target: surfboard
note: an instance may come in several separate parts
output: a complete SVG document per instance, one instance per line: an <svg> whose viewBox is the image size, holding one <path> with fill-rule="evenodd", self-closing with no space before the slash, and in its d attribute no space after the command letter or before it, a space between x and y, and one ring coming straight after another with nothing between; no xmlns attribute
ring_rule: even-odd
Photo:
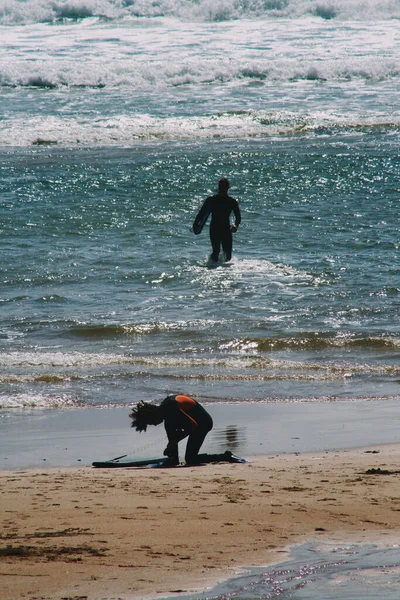
<svg viewBox="0 0 400 600"><path fill-rule="evenodd" d="M169 459L166 457L159 457L135 460L127 455L123 455L115 458L103 461L96 461L92 463L92 466L98 468L125 468L129 467L138 468L165 468L169 466L174 469L176 467L168 464ZM245 463L250 462L246 459L235 455L229 451L222 454L199 454L200 464L206 464L219 462L240 463Z"/></svg>
<svg viewBox="0 0 400 600"><path fill-rule="evenodd" d="M157 457L146 459L135 460L127 455L123 455L115 458L103 461L96 461L92 463L92 466L98 468L110 468L133 467L159 467L163 465L168 459L167 457Z"/></svg>
<svg viewBox="0 0 400 600"><path fill-rule="evenodd" d="M207 210L200 218L198 214L193 224L192 228L195 235L199 235L201 232L211 212L211 210Z"/></svg>

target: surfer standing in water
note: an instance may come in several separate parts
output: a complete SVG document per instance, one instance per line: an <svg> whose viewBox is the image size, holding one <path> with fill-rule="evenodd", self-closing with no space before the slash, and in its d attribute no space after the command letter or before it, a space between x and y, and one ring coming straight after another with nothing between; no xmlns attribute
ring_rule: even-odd
<svg viewBox="0 0 400 600"><path fill-rule="evenodd" d="M232 255L232 233L236 233L241 221L241 214L237 200L228 195L229 186L230 186L228 179L224 178L219 180L218 189L218 194L208 197L203 204L193 223L193 230L196 235L200 233L210 213L211 214L210 237L212 248L211 260L217 262L219 257L221 246L225 254L225 260L230 262ZM230 220L230 216L233 211L235 218L235 223L231 225Z"/></svg>
<svg viewBox="0 0 400 600"><path fill-rule="evenodd" d="M205 457L212 457L212 455L199 455L199 451L206 436L213 426L212 418L208 413L198 402L191 398L183 395L167 396L159 405L141 401L135 406L129 416L132 420L131 426L140 432L146 431L148 425L160 425L163 421L168 439L168 444L164 451L164 456L168 457L168 463L163 466L179 465L178 442L188 437L185 455L185 461L187 465L195 465L205 461L209 462Z"/></svg>

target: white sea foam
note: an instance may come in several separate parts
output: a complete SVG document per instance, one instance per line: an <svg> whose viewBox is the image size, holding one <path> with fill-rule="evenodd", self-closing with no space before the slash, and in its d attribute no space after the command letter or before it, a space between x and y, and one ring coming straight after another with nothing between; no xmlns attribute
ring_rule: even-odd
<svg viewBox="0 0 400 600"><path fill-rule="evenodd" d="M243 2L236 0L160 0L156 3L145 0L133 0L126 2L118 0L27 0L22 3L17 0L2 0L0 4L0 21L5 24L40 22L57 22L61 20L75 20L99 18L108 19L171 17L179 19L217 22L241 18L257 17L282 18L297 18L311 15L324 20L341 19L363 20L400 18L400 8L397 0L382 0L378 3L371 0L288 0L284 2L277 0L247 0Z"/></svg>
<svg viewBox="0 0 400 600"><path fill-rule="evenodd" d="M231 264L233 271L252 273L262 277L266 277L271 280L282 280L288 282L293 280L306 282L309 286L310 283L319 284L324 282L323 277L316 277L309 273L294 268L289 265L286 265L272 262L267 260L255 259L243 259L239 261L234 259Z"/></svg>
<svg viewBox="0 0 400 600"><path fill-rule="evenodd" d="M20 409L33 408L37 409L58 408L70 408L76 406L76 401L71 397L66 394L62 394L58 396L42 394L24 393L10 395L4 394L0 394L0 409Z"/></svg>
<svg viewBox="0 0 400 600"><path fill-rule="evenodd" d="M292 19L241 19L214 24L163 19L146 19L62 21L50 26L42 23L20 26L0 26L0 34L7 61L0 62L0 85L3 89L3 118L0 124L0 144L23 146L44 143L128 146L146 140L207 140L270 136L320 134L373 127L399 128L400 116L396 104L400 74L400 53L393 10L389 21L338 21L333 28L325 20L312 17L296 20L299 8L311 5L299 0L285 5L292 10ZM140 10L138 4L93 2L69 3L69 11L96 12ZM57 11L57 3L33 2L3 4L3 15L19 11ZM205 3L169 2L156 5L172 11L205 8ZM274 3L229 3L224 5L247 10L247 17L256 6L268 12Z"/></svg>
<svg viewBox="0 0 400 600"><path fill-rule="evenodd" d="M278 359L260 354L260 350L287 347L291 349L309 347L317 345L334 348L340 348L358 341L351 338L346 339L341 335L326 340L311 337L279 339L259 338L236 338L224 341L219 344L219 350L233 350L237 354L215 357L201 357L180 355L176 356L156 355L137 355L54 352L33 353L25 352L1 353L0 358L0 366L10 369L24 369L23 374L12 375L11 371L0 377L0 381L7 382L13 378L17 382L31 381L56 382L58 378L67 380L71 378L88 379L92 377L107 377L107 372L101 370L105 367L121 367L152 368L159 370L196 369L195 376L204 369L206 374L211 371L210 378L219 376L212 370L243 371L238 377L246 377L244 371L259 371L264 374L268 371L289 371L322 373L322 377L346 377L363 373L400 374L400 366L392 364L360 364L325 362L307 362ZM91 368L90 373L80 371L81 368ZM51 369L46 376L40 369ZM394 340L396 346L400 340ZM375 344L373 338L370 344ZM71 371L74 367L78 371Z"/></svg>
<svg viewBox="0 0 400 600"><path fill-rule="evenodd" d="M123 359L117 355L97 354L73 353L51 352L13 352L9 353L0 353L0 366L5 367L62 367L99 366L113 363L117 361L119 362Z"/></svg>
<svg viewBox="0 0 400 600"><path fill-rule="evenodd" d="M338 32L334 40L323 30L311 27L310 34L318 37L321 45L316 51L310 38L302 50L290 48L293 42L288 35L286 41L289 47L285 48L285 36L282 23L272 31L253 22L252 26L235 24L227 31L215 32L209 35L206 28L201 32L199 41L194 49L191 41L192 31L184 31L181 26L172 28L169 35L177 40L174 45L157 29L145 30L139 34L136 29L97 29L93 31L60 29L61 41L57 40L57 32L42 26L30 37L25 30L13 31L2 28L2 41L8 52L8 61L0 63L0 85L7 88L25 87L36 89L88 88L127 89L148 91L195 85L209 86L213 84L242 86L252 84L279 84L287 82L306 81L336 83L363 80L369 83L387 81L400 76L400 70L394 25L366 29L365 36L385 35L385 42L369 43L360 32L344 30L342 36ZM250 45L251 57L233 43L231 36L242 37L242 43ZM362 55L348 55L349 49L365 43L369 44ZM85 61L77 61L75 43L85 55ZM45 47L39 53L37 47L39 37L46 43ZM324 44L334 44L334 53L328 51ZM248 35L255 36L254 42L249 42ZM30 62L26 62L26 52L30 53ZM62 61L54 55L59 53L63 55ZM208 36L208 45L202 49ZM15 48L16 37L19 47ZM350 42L345 38L350 34ZM272 45L267 50L265 44Z"/></svg>
<svg viewBox="0 0 400 600"><path fill-rule="evenodd" d="M100 123L89 118L46 116L20 117L0 122L0 144L6 146L26 146L49 143L71 146L78 144L91 146L102 145L117 145L128 146L145 141L169 141L232 139L310 135L329 135L333 132L346 134L359 133L363 131L376 130L397 131L400 126L400 115L384 116L338 115L326 116L307 114L301 115L281 112L271 113L249 111L241 114L222 114L200 117L164 118L142 114L133 117L121 114L110 119L105 118Z"/></svg>

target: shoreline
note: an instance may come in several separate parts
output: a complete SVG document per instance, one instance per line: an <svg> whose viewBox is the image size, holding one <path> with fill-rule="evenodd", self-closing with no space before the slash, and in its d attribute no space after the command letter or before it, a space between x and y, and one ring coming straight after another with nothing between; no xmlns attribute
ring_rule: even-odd
<svg viewBox="0 0 400 600"><path fill-rule="evenodd" d="M72 598L137 600L195 593L237 575L248 567L281 562L291 546L314 541L321 543L397 543L400 524L400 496L398 491L400 444L350 450L266 456L256 456L250 464L219 464L171 469L127 469L108 470L76 467L0 471L4 516L2 539L3 568L3 600L44 596L49 600Z"/></svg>
<svg viewBox="0 0 400 600"><path fill-rule="evenodd" d="M400 397L399 399L361 401L270 403L207 404L207 409L214 419L214 428L207 437L201 452L217 453L231 450L234 454L245 457L329 451L399 443ZM129 406L125 408L104 408L28 409L0 412L0 469L12 469L90 466L93 461L104 460L127 454L138 459L161 456L166 444L166 436L163 426L149 427L146 433L137 433L130 427ZM185 441L180 444L180 456L183 457Z"/></svg>

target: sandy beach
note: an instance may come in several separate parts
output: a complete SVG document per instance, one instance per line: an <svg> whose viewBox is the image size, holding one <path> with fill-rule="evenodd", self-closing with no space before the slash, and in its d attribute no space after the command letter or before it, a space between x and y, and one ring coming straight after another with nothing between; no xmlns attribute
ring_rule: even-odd
<svg viewBox="0 0 400 600"><path fill-rule="evenodd" d="M97 600L155 598L203 589L238 573L241 567L282 561L289 546L307 541L366 543L373 541L396 544L400 522L400 445L386 445L378 447L307 454L256 456L247 464L219 464L171 469L128 469L60 468L0 471L3 521L1 534L2 582L0 597L4 600L45 598L49 600L80 599Z"/></svg>

